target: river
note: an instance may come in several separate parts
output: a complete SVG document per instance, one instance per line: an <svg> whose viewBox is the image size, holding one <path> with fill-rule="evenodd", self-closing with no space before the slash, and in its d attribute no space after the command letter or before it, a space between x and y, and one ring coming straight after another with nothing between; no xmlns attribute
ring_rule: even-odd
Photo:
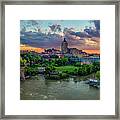
<svg viewBox="0 0 120 120"><path fill-rule="evenodd" d="M72 76L67 79L63 80L46 80L43 75L36 75L38 76L34 76L24 81L21 81L20 84L20 99L23 100L99 100L100 98L100 89L95 88L87 84L86 85L84 80L91 78L91 76L80 77L76 76Z"/></svg>

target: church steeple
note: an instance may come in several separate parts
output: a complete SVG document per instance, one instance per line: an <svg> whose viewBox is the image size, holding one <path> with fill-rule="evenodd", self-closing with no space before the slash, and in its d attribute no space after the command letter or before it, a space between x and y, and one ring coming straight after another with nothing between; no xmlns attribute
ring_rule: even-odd
<svg viewBox="0 0 120 120"><path fill-rule="evenodd" d="M63 54L67 53L68 51L68 44L65 38L64 39L61 45L61 50Z"/></svg>

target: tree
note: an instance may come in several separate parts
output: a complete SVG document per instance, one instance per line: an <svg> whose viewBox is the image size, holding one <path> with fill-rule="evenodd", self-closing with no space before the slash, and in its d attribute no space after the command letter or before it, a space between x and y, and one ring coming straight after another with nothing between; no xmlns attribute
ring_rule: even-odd
<svg viewBox="0 0 120 120"><path fill-rule="evenodd" d="M45 73L49 75L49 78L51 74L54 70L55 72L55 67L53 66L47 66L45 69Z"/></svg>
<svg viewBox="0 0 120 120"><path fill-rule="evenodd" d="M98 71L100 71L100 63L99 62L95 62L91 65L93 65L93 69L92 69L94 73Z"/></svg>
<svg viewBox="0 0 120 120"><path fill-rule="evenodd" d="M25 66L25 65L27 61L21 57L20 58L20 64L21 66Z"/></svg>
<svg viewBox="0 0 120 120"><path fill-rule="evenodd" d="M81 62L76 62L74 66L80 67L81 66Z"/></svg>
<svg viewBox="0 0 120 120"><path fill-rule="evenodd" d="M93 73L94 71L93 72L94 67L91 63L90 65L85 64L83 65L81 65L78 70L78 74L82 76L83 76Z"/></svg>
<svg viewBox="0 0 120 120"><path fill-rule="evenodd" d="M29 62L30 66L31 66L42 61L42 57L36 54L29 52L27 53L25 53L21 54L22 59L25 59L28 64Z"/></svg>
<svg viewBox="0 0 120 120"><path fill-rule="evenodd" d="M95 76L99 81L100 79L100 71L97 71L95 75Z"/></svg>
<svg viewBox="0 0 120 120"><path fill-rule="evenodd" d="M38 68L36 67L27 66L25 69L25 74L28 75L33 76L37 74L38 72Z"/></svg>

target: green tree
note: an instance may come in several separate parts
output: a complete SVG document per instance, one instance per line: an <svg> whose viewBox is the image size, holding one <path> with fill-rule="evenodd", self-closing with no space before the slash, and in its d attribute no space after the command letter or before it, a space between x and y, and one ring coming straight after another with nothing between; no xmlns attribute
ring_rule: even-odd
<svg viewBox="0 0 120 120"><path fill-rule="evenodd" d="M100 79L100 71L97 71L95 75L95 76L99 81Z"/></svg>
<svg viewBox="0 0 120 120"><path fill-rule="evenodd" d="M55 70L55 67L53 66L47 66L45 69L45 73L49 75L50 76L52 72L56 71Z"/></svg>
<svg viewBox="0 0 120 120"><path fill-rule="evenodd" d="M76 62L74 66L80 67L81 65L81 63L80 62Z"/></svg>
<svg viewBox="0 0 120 120"><path fill-rule="evenodd" d="M20 64L21 66L25 66L25 65L27 61L21 57L20 58Z"/></svg>
<svg viewBox="0 0 120 120"><path fill-rule="evenodd" d="M93 71L94 73L98 71L100 71L100 63L99 62L95 62L91 65L93 65Z"/></svg>
<svg viewBox="0 0 120 120"><path fill-rule="evenodd" d="M27 66L25 69L25 75L28 76L26 75L32 76L36 75L38 72L38 68L36 67Z"/></svg>
<svg viewBox="0 0 120 120"><path fill-rule="evenodd" d="M35 65L33 64L37 64L42 61L42 57L36 54L29 52L27 53L25 53L21 54L21 57L27 61L27 64L28 62L30 66Z"/></svg>

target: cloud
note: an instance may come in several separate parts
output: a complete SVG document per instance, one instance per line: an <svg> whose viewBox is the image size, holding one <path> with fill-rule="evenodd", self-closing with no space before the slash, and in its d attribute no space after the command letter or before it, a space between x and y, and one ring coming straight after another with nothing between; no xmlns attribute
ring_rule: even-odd
<svg viewBox="0 0 120 120"><path fill-rule="evenodd" d="M49 28L50 28L52 32L61 32L62 31L61 26L62 25L54 24L52 25L50 25Z"/></svg>
<svg viewBox="0 0 120 120"><path fill-rule="evenodd" d="M88 50L92 49L96 50L94 49L100 49L100 38L97 32L99 31L92 30L87 28L87 31L80 32L76 32L74 28L64 28L62 33L62 31L61 26L57 24L53 24L49 26L49 27L52 32L44 33L42 33L40 29L39 31L41 32L32 32L21 31L21 37L20 35L21 44L27 44L34 47L47 48L55 48L60 49L60 46L63 39L63 37L65 37L68 43L69 47L74 47L80 49L88 49ZM37 24L32 21L35 25Z"/></svg>
<svg viewBox="0 0 120 120"><path fill-rule="evenodd" d="M32 30L37 31L39 31L41 28L40 24L41 26L40 22L41 24L40 20L39 22L35 20L20 20L20 23L21 31L25 32L23 31L34 31Z"/></svg>
<svg viewBox="0 0 120 120"><path fill-rule="evenodd" d="M49 48L53 47L58 48L60 47L60 44L62 40L61 36L57 34L50 34L48 35L43 33L37 34L39 33L34 33L30 32L32 33L28 32L30 33L25 33L24 35L20 36L21 45L22 44L26 44L30 45L34 47Z"/></svg>
<svg viewBox="0 0 120 120"><path fill-rule="evenodd" d="M93 20L94 23L97 30L100 30L100 20Z"/></svg>
<svg viewBox="0 0 120 120"><path fill-rule="evenodd" d="M83 31L85 32L75 32L74 28L64 28L64 30L63 31L66 37L75 37L79 39L84 37L84 38L88 37L86 38L91 38L93 36L87 33L89 32Z"/></svg>

